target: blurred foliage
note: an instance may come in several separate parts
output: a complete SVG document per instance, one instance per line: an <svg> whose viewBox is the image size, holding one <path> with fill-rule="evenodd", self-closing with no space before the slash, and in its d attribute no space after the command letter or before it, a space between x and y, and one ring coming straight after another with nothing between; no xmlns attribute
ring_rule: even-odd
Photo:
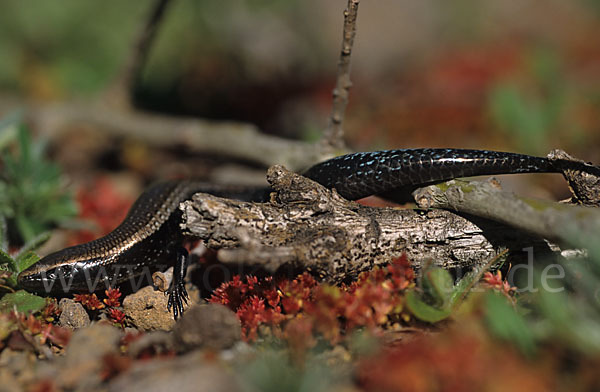
<svg viewBox="0 0 600 392"><path fill-rule="evenodd" d="M552 134L558 131L558 127L562 124L561 118L564 114L566 101L563 72L558 55L550 50L535 50L529 54L529 60L525 65L526 82L501 81L491 88L489 101L490 109L493 119L498 125L500 130L506 133L520 150L540 154L546 153L549 149L547 144Z"/></svg>
<svg viewBox="0 0 600 392"><path fill-rule="evenodd" d="M348 141L367 150L377 143L400 146L447 145L516 149L525 152L544 154L557 145L568 150L586 149L598 126L598 86L585 81L598 79L594 64L598 52L574 39L557 39L577 32L556 31L543 36L539 14L534 17L531 37L521 32L518 20L499 34L490 34L490 15L496 8L485 2L462 0L453 3L433 2L427 11L445 33L438 40L428 39L427 25L414 33L429 46L426 52L399 47L397 54L384 57L392 63L368 62L371 69L355 67L355 87L347 121ZM332 74L335 70L332 30L317 16L316 2L262 0L211 2L180 0L172 2L166 13L135 92L136 104L146 109L252 122L267 130L312 140L310 125L321 130L329 109ZM28 97L61 98L77 95L94 95L107 87L129 55L130 46L150 8L152 1L124 2L108 1L100 3L63 0L60 7L48 2L33 7L19 0L5 0L0 18L0 89L24 92ZM377 21L362 14L363 34L358 33L356 59L365 54L360 42ZM582 0L575 3L574 23L589 9L595 12L598 1ZM375 51L379 44L370 39L369 50ZM508 46L515 57L507 60L505 50ZM590 35L582 26L580 42ZM399 13L397 4L389 9ZM553 13L561 7L553 4ZM586 19L586 28L594 22Z"/></svg>
<svg viewBox="0 0 600 392"><path fill-rule="evenodd" d="M600 1L598 0L583 0L590 8L591 9L599 15L600 15Z"/></svg>
<svg viewBox="0 0 600 392"><path fill-rule="evenodd" d="M127 2L105 2L101 3L66 0L59 6L53 3L39 3L34 7L21 1L3 1L3 11L0 15L0 52L5 60L0 63L0 85L5 88L23 88L35 96L50 97L60 95L64 91L83 93L94 92L106 85L118 65L122 63L137 22L151 1Z"/></svg>
<svg viewBox="0 0 600 392"><path fill-rule="evenodd" d="M415 290L408 291L406 295L406 306L411 311L414 316L423 321L434 323L438 322L450 316L452 310L450 302L451 294L454 290L452 277L449 272L441 268L433 267L424 271L421 281L420 294Z"/></svg>
<svg viewBox="0 0 600 392"><path fill-rule="evenodd" d="M410 290L406 294L406 306L417 319L430 323L437 323L451 316L461 305L470 291L481 279L485 275L483 281L486 286L500 291L507 297L512 296L512 288L502 280L500 273L494 275L489 272L490 269L497 270L505 263L508 254L506 250L483 265L470 271L455 282L449 271L432 265L426 266L420 271L419 286Z"/></svg>
<svg viewBox="0 0 600 392"><path fill-rule="evenodd" d="M275 392L283 391L298 392L312 392L336 390L335 386L339 387L344 384L350 385L351 381L348 372L344 372L342 367L329 365L325 358L314 355L301 366L291 363L285 352L270 348L262 353L252 362L239 369L238 373L246 390L250 391Z"/></svg>
<svg viewBox="0 0 600 392"><path fill-rule="evenodd" d="M173 83L175 79L190 71L191 66L200 59L209 63L214 60L215 55L226 57L228 61L218 65L227 67L233 78L237 72L243 71L238 67L245 65L251 66L252 61L245 61L257 44L251 41L262 36L262 29L267 30L272 26L274 35L278 33L287 34L285 24L296 27L302 27L297 0L282 2L274 0L257 0L242 2L200 2L188 0L175 2L169 10L157 39L148 63L146 78L151 83L164 86ZM273 53L264 53L265 58L272 62ZM265 49L274 42L264 41L260 45L266 45ZM274 77L260 69L262 76ZM277 36L271 36L270 40L276 40ZM303 50L299 48L301 53L306 54ZM288 60L282 59L282 64ZM268 35L262 38L269 39ZM184 58L188 61L180 61ZM285 31L276 30L280 28Z"/></svg>
<svg viewBox="0 0 600 392"><path fill-rule="evenodd" d="M534 286L522 288L521 300L516 303L508 303L500 297L487 295L485 308L487 321L492 332L502 338L512 342L528 355L532 355L540 345L559 346L568 350L598 357L600 352L600 248L593 237L583 234L573 235L572 245L590 249L589 259L564 260L554 264L550 264L544 268L531 269L527 272L534 275Z"/></svg>
<svg viewBox="0 0 600 392"><path fill-rule="evenodd" d="M15 138L12 143L5 145L0 152L0 157L2 164L2 170L0 174L0 216L7 221L10 238L14 244L31 242L42 233L74 216L77 210L72 196L65 191L61 181L61 176L58 166L47 161L44 157L44 143L32 141L29 133L24 125L20 125L16 122L9 122L0 130L0 134L13 133Z"/></svg>
<svg viewBox="0 0 600 392"><path fill-rule="evenodd" d="M533 332L521 313L514 308L514 304L509 303L506 298L497 293L491 292L486 294L485 310L490 329L492 333L499 337L510 341L522 350L522 352L528 355L532 355L536 349L536 342Z"/></svg>
<svg viewBox="0 0 600 392"><path fill-rule="evenodd" d="M45 210L46 208L57 213L74 211L72 201L64 196L59 197L58 201L54 200L52 189L58 189L51 179L57 169L41 159L42 145L32 146L26 129L19 125L18 116L12 116L0 123L0 148L3 152L2 157L3 168L0 183L0 288L11 291L17 286L17 277L19 273L39 261L39 257L34 251L49 239L50 233L41 229L42 224L52 222L53 214ZM22 291L5 294L0 301L0 313L14 310L27 313L40 311L46 304L44 298ZM21 241L25 240L25 244L14 254L9 254L9 227L19 232ZM10 148L15 142L18 137L21 156L16 157ZM30 196L30 193L18 190L31 186L30 191L48 191L37 196ZM42 220L38 222L37 217L26 214L41 210L45 211L40 216ZM37 165L42 169L39 173L51 177L38 177L33 174L39 171L32 167ZM16 228L20 225L25 228L23 232ZM62 219L68 215L55 216ZM7 224L8 219L12 220L13 224Z"/></svg>
<svg viewBox="0 0 600 392"><path fill-rule="evenodd" d="M35 96L54 97L66 93L87 94L97 92L108 84L129 55L130 46L154 1L120 2L111 0L100 3L71 0L62 1L60 7L52 3L42 3L35 6L16 0L3 1L3 11L0 15L0 52L4 58L0 65L0 88L24 89ZM199 2L191 0L174 1L167 10L144 72L146 82L156 87L169 88L194 65L197 58L210 59L216 52L226 57L251 55L249 45L245 45L249 32L262 33L251 25L268 27L271 22L285 27L287 23L308 30L300 21L296 1L255 0L244 2ZM261 24L246 22L253 17L267 19ZM319 47L316 39L303 54ZM272 40L276 39L278 34L272 34Z"/></svg>

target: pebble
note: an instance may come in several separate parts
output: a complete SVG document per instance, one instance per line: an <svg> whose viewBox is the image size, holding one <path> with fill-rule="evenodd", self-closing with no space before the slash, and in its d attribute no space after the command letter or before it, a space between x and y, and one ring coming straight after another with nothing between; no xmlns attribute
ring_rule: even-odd
<svg viewBox="0 0 600 392"><path fill-rule="evenodd" d="M168 297L164 292L157 290L151 286L146 286L134 293L127 296L123 301L123 310L125 314L129 319L138 329L146 331L158 331L156 330L168 331L172 330L175 325L175 321L173 318L173 313L167 310L167 305ZM200 295L198 289L191 287L188 290L189 296L188 305L184 305L184 309L188 308L192 305L200 302Z"/></svg>
<svg viewBox="0 0 600 392"><path fill-rule="evenodd" d="M90 325L90 319L88 314L80 303L68 298L62 298L59 303L59 307L61 311L61 314L59 318L59 325L68 328L72 330L79 329Z"/></svg>
<svg viewBox="0 0 600 392"><path fill-rule="evenodd" d="M242 391L240 384L232 371L215 361L207 360L202 352L197 351L168 360L139 361L128 371L118 376L109 383L107 391L114 392L129 391L127 392L159 392L163 391L192 392L233 392Z"/></svg>
<svg viewBox="0 0 600 392"><path fill-rule="evenodd" d="M117 355L119 351L119 342L124 332L105 322L96 322L85 328L79 329L74 332L66 349L64 357L58 357L50 361L38 363L36 374L37 380L52 380L53 384L60 390L85 390L90 391L98 389L102 383L101 372L105 365L104 360L109 354Z"/></svg>
<svg viewBox="0 0 600 392"><path fill-rule="evenodd" d="M176 325L173 332L173 336L176 351L181 352L185 352L200 348L206 348L219 351L231 347L241 339L241 325L235 313L225 306L218 304L205 304L191 307L183 316Z"/></svg>

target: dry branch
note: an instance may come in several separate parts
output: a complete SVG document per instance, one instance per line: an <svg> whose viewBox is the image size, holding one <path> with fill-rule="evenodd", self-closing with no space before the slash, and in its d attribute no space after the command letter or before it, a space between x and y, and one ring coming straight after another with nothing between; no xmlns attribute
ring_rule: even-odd
<svg viewBox="0 0 600 392"><path fill-rule="evenodd" d="M219 198L206 194L196 194L192 200L182 204L185 220L183 227L188 234L201 239L210 247L219 249L218 257L223 262L259 265L271 271L287 266L311 270L331 281L339 281L354 277L361 271L389 262L393 257L406 253L417 268L430 260L446 268L470 267L482 264L506 249L516 252L531 246L536 247L536 254L547 254L549 250L546 243L537 237L513 230L507 230L506 226L479 219L469 220L447 211L439 210L416 210L366 207L344 199L337 194L306 178L288 171L280 166L273 166L268 173L268 180L275 191L269 203L249 203Z"/></svg>
<svg viewBox="0 0 600 392"><path fill-rule="evenodd" d="M128 58L125 62L122 69L108 89L105 99L116 107L129 108L133 106L131 100L132 92L136 82L139 78L158 28L164 16L170 0L156 0L152 6L147 18L143 22L137 35L134 41Z"/></svg>
<svg viewBox="0 0 600 392"><path fill-rule="evenodd" d="M329 125L324 134L322 142L325 148L333 149L345 149L344 137L343 122L346 107L348 103L349 95L349 91L352 85L350 78L350 63L353 43L356 32L356 24L359 0L348 0L348 5L344 13L344 21L342 46L338 65L336 85L333 91L333 102Z"/></svg>
<svg viewBox="0 0 600 392"><path fill-rule="evenodd" d="M415 199L420 207L427 208L441 208L472 215L496 221L550 240L565 243L571 243L576 233L600 233L600 211L596 208L573 205L518 196L510 192L502 191L495 180L484 182L470 182L458 180L453 180L445 183L422 188L414 192Z"/></svg>
<svg viewBox="0 0 600 392"><path fill-rule="evenodd" d="M556 165L560 167L564 176L568 183L573 196L571 201L578 204L593 206L600 206L600 167L582 161L573 157L561 150L555 149L548 154L548 158Z"/></svg>
<svg viewBox="0 0 600 392"><path fill-rule="evenodd" d="M96 127L115 136L136 139L148 144L162 147L183 146L196 151L223 155L258 163L267 167L274 164L285 164L297 170L301 170L324 158L314 144L286 139L261 133L254 125L246 123L230 122L218 122L192 118L170 117L135 111L121 111L100 105L69 103L56 103L29 107L25 114L39 132L57 140L61 133L78 126Z"/></svg>
<svg viewBox="0 0 600 392"><path fill-rule="evenodd" d="M502 191L498 183L493 179L485 183L454 180L416 190L413 194L418 205L424 208L441 208L468 214L492 220L529 232L547 239L564 243L573 243L576 236L585 235L593 237L600 234L600 210L588 206L597 207L600 203L600 167L589 164L575 158L558 149L552 151L547 155L553 164L561 169L563 175L568 182L573 195L571 201L585 206L579 206L529 198Z"/></svg>

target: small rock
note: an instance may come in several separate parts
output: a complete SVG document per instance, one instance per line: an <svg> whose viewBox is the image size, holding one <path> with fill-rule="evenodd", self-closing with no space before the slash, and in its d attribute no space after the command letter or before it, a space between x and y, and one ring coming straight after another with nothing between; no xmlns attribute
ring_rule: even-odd
<svg viewBox="0 0 600 392"><path fill-rule="evenodd" d="M148 349L152 349L157 354L161 354L166 352L172 350L172 341L171 334L163 331L153 331L145 334L136 340L129 344L128 353L131 357L136 358L143 352Z"/></svg>
<svg viewBox="0 0 600 392"><path fill-rule="evenodd" d="M247 361L245 362L249 362L256 357L257 349L245 342L240 340L231 347L232 348L222 350L219 354L219 359L224 362L232 364Z"/></svg>
<svg viewBox="0 0 600 392"><path fill-rule="evenodd" d="M175 324L172 313L167 311L167 296L162 292L155 290L152 286L147 286L126 297L123 301L123 310L125 314L137 328L148 331L157 330L170 331Z"/></svg>
<svg viewBox="0 0 600 392"><path fill-rule="evenodd" d="M37 362L35 370L35 376L38 381L51 380L56 390L92 391L98 389L102 383L101 373L105 366L105 356L116 355L121 351L119 345L122 332L115 327L105 322L96 322L85 328L79 329L74 332L67 347L63 357L55 357L51 360Z"/></svg>
<svg viewBox="0 0 600 392"><path fill-rule="evenodd" d="M66 351L63 364L59 366L59 376L57 377L59 384L66 388L77 386L80 388L90 389L95 386L100 382L100 372L104 365L103 359L106 355L119 353L119 344L122 333L120 330L108 324L102 323L96 323L86 328L80 329L74 332L68 345Z"/></svg>
<svg viewBox="0 0 600 392"><path fill-rule="evenodd" d="M5 369L0 369L0 392L19 392L23 390L23 388L17 380L15 376Z"/></svg>
<svg viewBox="0 0 600 392"><path fill-rule="evenodd" d="M36 357L32 352L26 351L14 351L9 348L4 348L0 354L0 391L4 392L5 391L21 390L19 385L31 383L35 378L34 366L36 362Z"/></svg>
<svg viewBox="0 0 600 392"><path fill-rule="evenodd" d="M59 306L61 313L59 320L59 324L62 326L73 330L85 327L90 324L90 320L89 316L81 304L71 299L67 298L64 298L59 301Z"/></svg>
<svg viewBox="0 0 600 392"><path fill-rule="evenodd" d="M119 350L119 341L122 335L120 330L106 323L96 323L87 328L78 330L74 332L67 347L65 358L67 366L74 366L87 361L94 361L100 359L110 353L117 353Z"/></svg>
<svg viewBox="0 0 600 392"><path fill-rule="evenodd" d="M132 369L121 374L109 383L108 391L149 392L157 391L198 392L208 391L213 392L234 392L242 390L232 371L228 370L215 361L207 362L201 352L194 352L187 355L166 360L141 361L136 363Z"/></svg>
<svg viewBox="0 0 600 392"><path fill-rule="evenodd" d="M173 313L167 310L167 306L168 296L163 292L156 290L152 286L147 286L126 297L123 301L123 311L136 327L142 330L151 331L157 330L170 331L175 326L175 321L173 318ZM190 306L195 303L199 302L199 294L198 290L188 290L190 297L188 301Z"/></svg>
<svg viewBox="0 0 600 392"><path fill-rule="evenodd" d="M209 304L191 307L176 325L174 329L174 337L176 351L181 352L190 351L197 348L208 348L216 350L220 350L232 347L237 342L241 339L241 325L235 313L225 306L217 304Z"/></svg>

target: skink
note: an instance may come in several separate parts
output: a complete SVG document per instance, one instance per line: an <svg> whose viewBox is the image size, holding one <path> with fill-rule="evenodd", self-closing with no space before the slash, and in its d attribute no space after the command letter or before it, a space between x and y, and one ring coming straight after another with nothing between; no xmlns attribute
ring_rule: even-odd
<svg viewBox="0 0 600 392"><path fill-rule="evenodd" d="M178 207L179 203L188 199L196 192L212 193L220 196L255 201L265 201L270 192L268 188L230 190L226 192L209 184L192 181L172 181L155 185L146 190L135 202L125 219L114 231L103 237L87 243L67 248L50 254L18 275L19 286L31 291L50 293L89 292L142 276L152 270L174 266L173 280L168 292L168 310L172 308L175 319L183 312L183 305L187 298L184 281L186 271L187 251L182 247L183 237L180 228L182 214ZM391 194L400 189L467 176L518 173L547 172L560 172L549 159L513 153L479 150L453 149L429 149L402 149L349 154L331 159L313 166L303 174L327 188L335 188L339 194L348 199L354 200L376 194Z"/></svg>

